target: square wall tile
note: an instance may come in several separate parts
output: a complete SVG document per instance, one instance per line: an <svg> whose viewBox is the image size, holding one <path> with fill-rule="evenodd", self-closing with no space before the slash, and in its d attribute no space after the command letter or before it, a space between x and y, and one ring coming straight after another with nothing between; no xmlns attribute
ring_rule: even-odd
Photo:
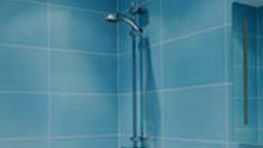
<svg viewBox="0 0 263 148"><path fill-rule="evenodd" d="M225 91L225 87L221 86L216 87L204 88L170 92L166 92L163 94L161 110L163 118L163 122L162 125L164 129L163 133L164 137L172 137L192 139L197 139L216 140L220 141L225 140L226 136L226 106Z"/></svg>
<svg viewBox="0 0 263 148"><path fill-rule="evenodd" d="M89 136L103 134L105 135L108 134L116 134L117 130L117 97L111 96L78 96L66 96L68 95L63 96L53 95L52 98L52 131L54 136L61 136L84 135L91 135Z"/></svg>
<svg viewBox="0 0 263 148"><path fill-rule="evenodd" d="M14 47L10 47L0 46L0 67L1 71L0 76L0 90L8 90L31 91L46 91L48 86L47 82L47 52L43 50L26 49L22 49Z"/></svg>
<svg viewBox="0 0 263 148"><path fill-rule="evenodd" d="M64 8L55 6L52 6L50 11L51 21L50 19L51 27L51 47L54 48L65 49L80 50L94 52L112 53L116 53L117 49L116 24L109 23L105 21L105 14L89 13L86 11L80 11L73 9Z"/></svg>
<svg viewBox="0 0 263 148"><path fill-rule="evenodd" d="M85 54L68 52L53 52L51 56L52 74L52 90L62 92L96 92L111 93L115 93L117 88L116 76L117 69L116 68L116 56L101 56Z"/></svg>
<svg viewBox="0 0 263 148"><path fill-rule="evenodd" d="M224 1L222 0L199 0L197 3L196 0L190 0L186 1L178 0L162 0L162 21L163 39L166 40L175 37L184 35L190 33L206 29L210 27L213 27L224 24ZM207 13L209 12L214 12L212 13Z"/></svg>
<svg viewBox="0 0 263 148"><path fill-rule="evenodd" d="M0 94L0 137L4 138L11 137L41 137L48 136L48 98L46 95L42 95L10 94ZM6 145L13 148L14 147L19 146L19 143L15 143L13 145L10 143L5 143L1 141L0 144ZM25 144L27 145L27 143L23 143Z"/></svg>
<svg viewBox="0 0 263 148"><path fill-rule="evenodd" d="M204 84L217 83L224 82L225 75L224 73L225 69L224 64L224 29L219 29L194 36L189 38L175 41L164 45L163 48L163 64L162 66L164 74L164 88L171 88L183 86L200 85Z"/></svg>
<svg viewBox="0 0 263 148"><path fill-rule="evenodd" d="M2 2L1 0L0 11L0 16L1 20L0 27L0 43L17 44L27 45L40 46L46 47L47 45L47 9L45 5L41 5L30 3L26 3L17 1L7 0L3 0Z"/></svg>

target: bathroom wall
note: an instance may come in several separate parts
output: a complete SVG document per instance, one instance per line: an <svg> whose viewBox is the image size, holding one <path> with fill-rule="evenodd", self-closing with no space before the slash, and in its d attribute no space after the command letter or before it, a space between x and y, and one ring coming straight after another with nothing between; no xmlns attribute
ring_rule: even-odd
<svg viewBox="0 0 263 148"><path fill-rule="evenodd" d="M147 14L143 15L141 22L146 32L143 38L144 42L143 46L144 56L148 58L145 65L146 73L147 91L145 99L146 103L145 119L144 123L147 129L148 144L153 147L160 148L172 148L176 147L185 148L225 148L230 146L230 101L229 96L231 88L230 77L230 56L229 35L231 15L231 3L227 0L189 0L185 1L179 0L138 0L147 10ZM132 134L131 129L131 76L128 71L131 69L131 57L128 44L129 40L123 36L129 32L120 24L118 34L119 41L118 54L119 52L118 65L119 110L120 115L119 122L120 137L119 146L127 146L131 145L128 137ZM128 5L126 0L119 0L120 10L127 10Z"/></svg>
<svg viewBox="0 0 263 148"><path fill-rule="evenodd" d="M0 7L0 66L1 70L0 79L0 147L9 148L79 148L89 147L104 148L117 148L117 86L116 82L117 60L116 52L117 46L116 27L103 21L105 14L116 9L116 2L113 0L99 0L95 1L91 0L53 0L49 2L45 0L2 0Z"/></svg>

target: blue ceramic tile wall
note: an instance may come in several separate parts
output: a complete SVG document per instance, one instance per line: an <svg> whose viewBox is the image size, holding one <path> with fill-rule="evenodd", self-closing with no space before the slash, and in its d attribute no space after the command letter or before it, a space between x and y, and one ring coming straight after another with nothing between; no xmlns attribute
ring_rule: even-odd
<svg viewBox="0 0 263 148"><path fill-rule="evenodd" d="M148 58L145 70L151 83L147 83L147 94L145 98L145 118L146 132L149 139L149 146L156 148L168 148L172 147L189 148L208 148L212 147L219 148L227 148L226 144L230 138L230 120L229 109L230 105L229 94L231 88L228 87L230 79L229 72L231 67L229 65L229 46L227 40L230 36L230 27L229 23L230 15L230 8L231 2L227 0L202 0L197 2L193 0L181 1L183 0L136 0L146 9L148 14L144 14L139 20L145 31L143 39L147 44L141 48ZM119 121L121 138L120 139L120 146L130 146L131 144L129 137L133 132L130 126L132 117L131 108L127 111L123 104L131 107L132 103L131 96L129 96L132 91L131 86L131 74L129 73L131 62L126 59L131 58L131 54L128 54L131 49L129 43L128 36L129 30L120 25L118 36L119 40L118 53L118 78L119 107L120 117ZM127 10L129 1L119 0L119 11Z"/></svg>
<svg viewBox="0 0 263 148"><path fill-rule="evenodd" d="M116 26L105 22L104 17L107 12L116 10L116 0L110 0L105 1L81 0L31 0L27 1L21 0L2 0L0 6L0 67L1 69L0 80L0 147L11 148L76 148L93 147L102 148L106 147L113 148L117 148L117 82L116 78L117 72L117 58L116 54L117 44L116 38L117 38Z"/></svg>
<svg viewBox="0 0 263 148"><path fill-rule="evenodd" d="M163 58L163 69L164 77L163 81L165 88L184 87L182 86L198 85L214 83L219 83L224 81L224 61L221 59L224 59L224 51L220 49L224 49L224 28L221 29L218 29L189 38L172 42L163 45L163 56L166 58ZM206 43L209 42L209 44Z"/></svg>
<svg viewBox="0 0 263 148"><path fill-rule="evenodd" d="M118 9L124 12L129 8L130 0L119 0L117 5L115 1L54 0L50 1L50 5L46 5L46 0L36 0L32 3L14 0L4 0L1 6L2 22L0 26L0 56L1 62L0 66L4 71L0 77L0 92L0 105L2 109L0 116L1 124L5 124L0 132L0 136L5 138L20 137L33 137L33 140L26 141L19 139L19 141L0 141L0 146L9 148L37 147L46 148L50 146L56 148L117 147L117 108L119 115L119 130L121 146L130 146L129 137L132 133L131 126L131 67L130 40L128 36L130 30L123 24L118 25L118 34L115 26L104 22L103 18L106 13ZM228 77L228 47L227 43L230 11L226 12L232 4L226 5L231 0L201 0L197 2L193 0L184 1L180 0L137 0L147 9L147 13L139 20L146 31L143 40L144 56L146 60L147 81L146 110L145 121L150 142L153 147L210 148L225 148L230 136L229 122ZM117 85L120 101L116 102ZM31 130L24 130L29 126ZM52 141L47 139L51 135ZM13 14L10 17L4 14Z"/></svg>

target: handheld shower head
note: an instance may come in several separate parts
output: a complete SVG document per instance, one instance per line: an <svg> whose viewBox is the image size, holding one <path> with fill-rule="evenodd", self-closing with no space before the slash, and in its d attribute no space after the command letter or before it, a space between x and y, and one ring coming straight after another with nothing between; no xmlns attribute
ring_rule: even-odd
<svg viewBox="0 0 263 148"><path fill-rule="evenodd" d="M119 13L111 13L106 16L106 20L109 22L116 23L120 21L123 21L129 24L132 28L132 29L136 31L136 32L143 33L143 29L142 29L136 24L134 20L127 16L123 14Z"/></svg>
<svg viewBox="0 0 263 148"><path fill-rule="evenodd" d="M118 20L118 14L116 13L111 13L107 15L105 19L109 22L117 22Z"/></svg>

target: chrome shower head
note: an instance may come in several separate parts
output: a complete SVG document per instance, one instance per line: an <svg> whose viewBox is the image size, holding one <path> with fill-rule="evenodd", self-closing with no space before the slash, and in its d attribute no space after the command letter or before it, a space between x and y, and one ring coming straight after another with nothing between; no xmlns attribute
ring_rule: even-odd
<svg viewBox="0 0 263 148"><path fill-rule="evenodd" d="M118 14L116 13L111 13L107 15L105 19L109 22L117 22L118 20Z"/></svg>
<svg viewBox="0 0 263 148"><path fill-rule="evenodd" d="M134 20L127 16L123 14L119 13L111 13L107 15L106 18L107 21L110 22L116 23L120 21L123 21L129 24L132 28L132 29L136 31L136 32L143 33L143 29L140 28L134 21Z"/></svg>

